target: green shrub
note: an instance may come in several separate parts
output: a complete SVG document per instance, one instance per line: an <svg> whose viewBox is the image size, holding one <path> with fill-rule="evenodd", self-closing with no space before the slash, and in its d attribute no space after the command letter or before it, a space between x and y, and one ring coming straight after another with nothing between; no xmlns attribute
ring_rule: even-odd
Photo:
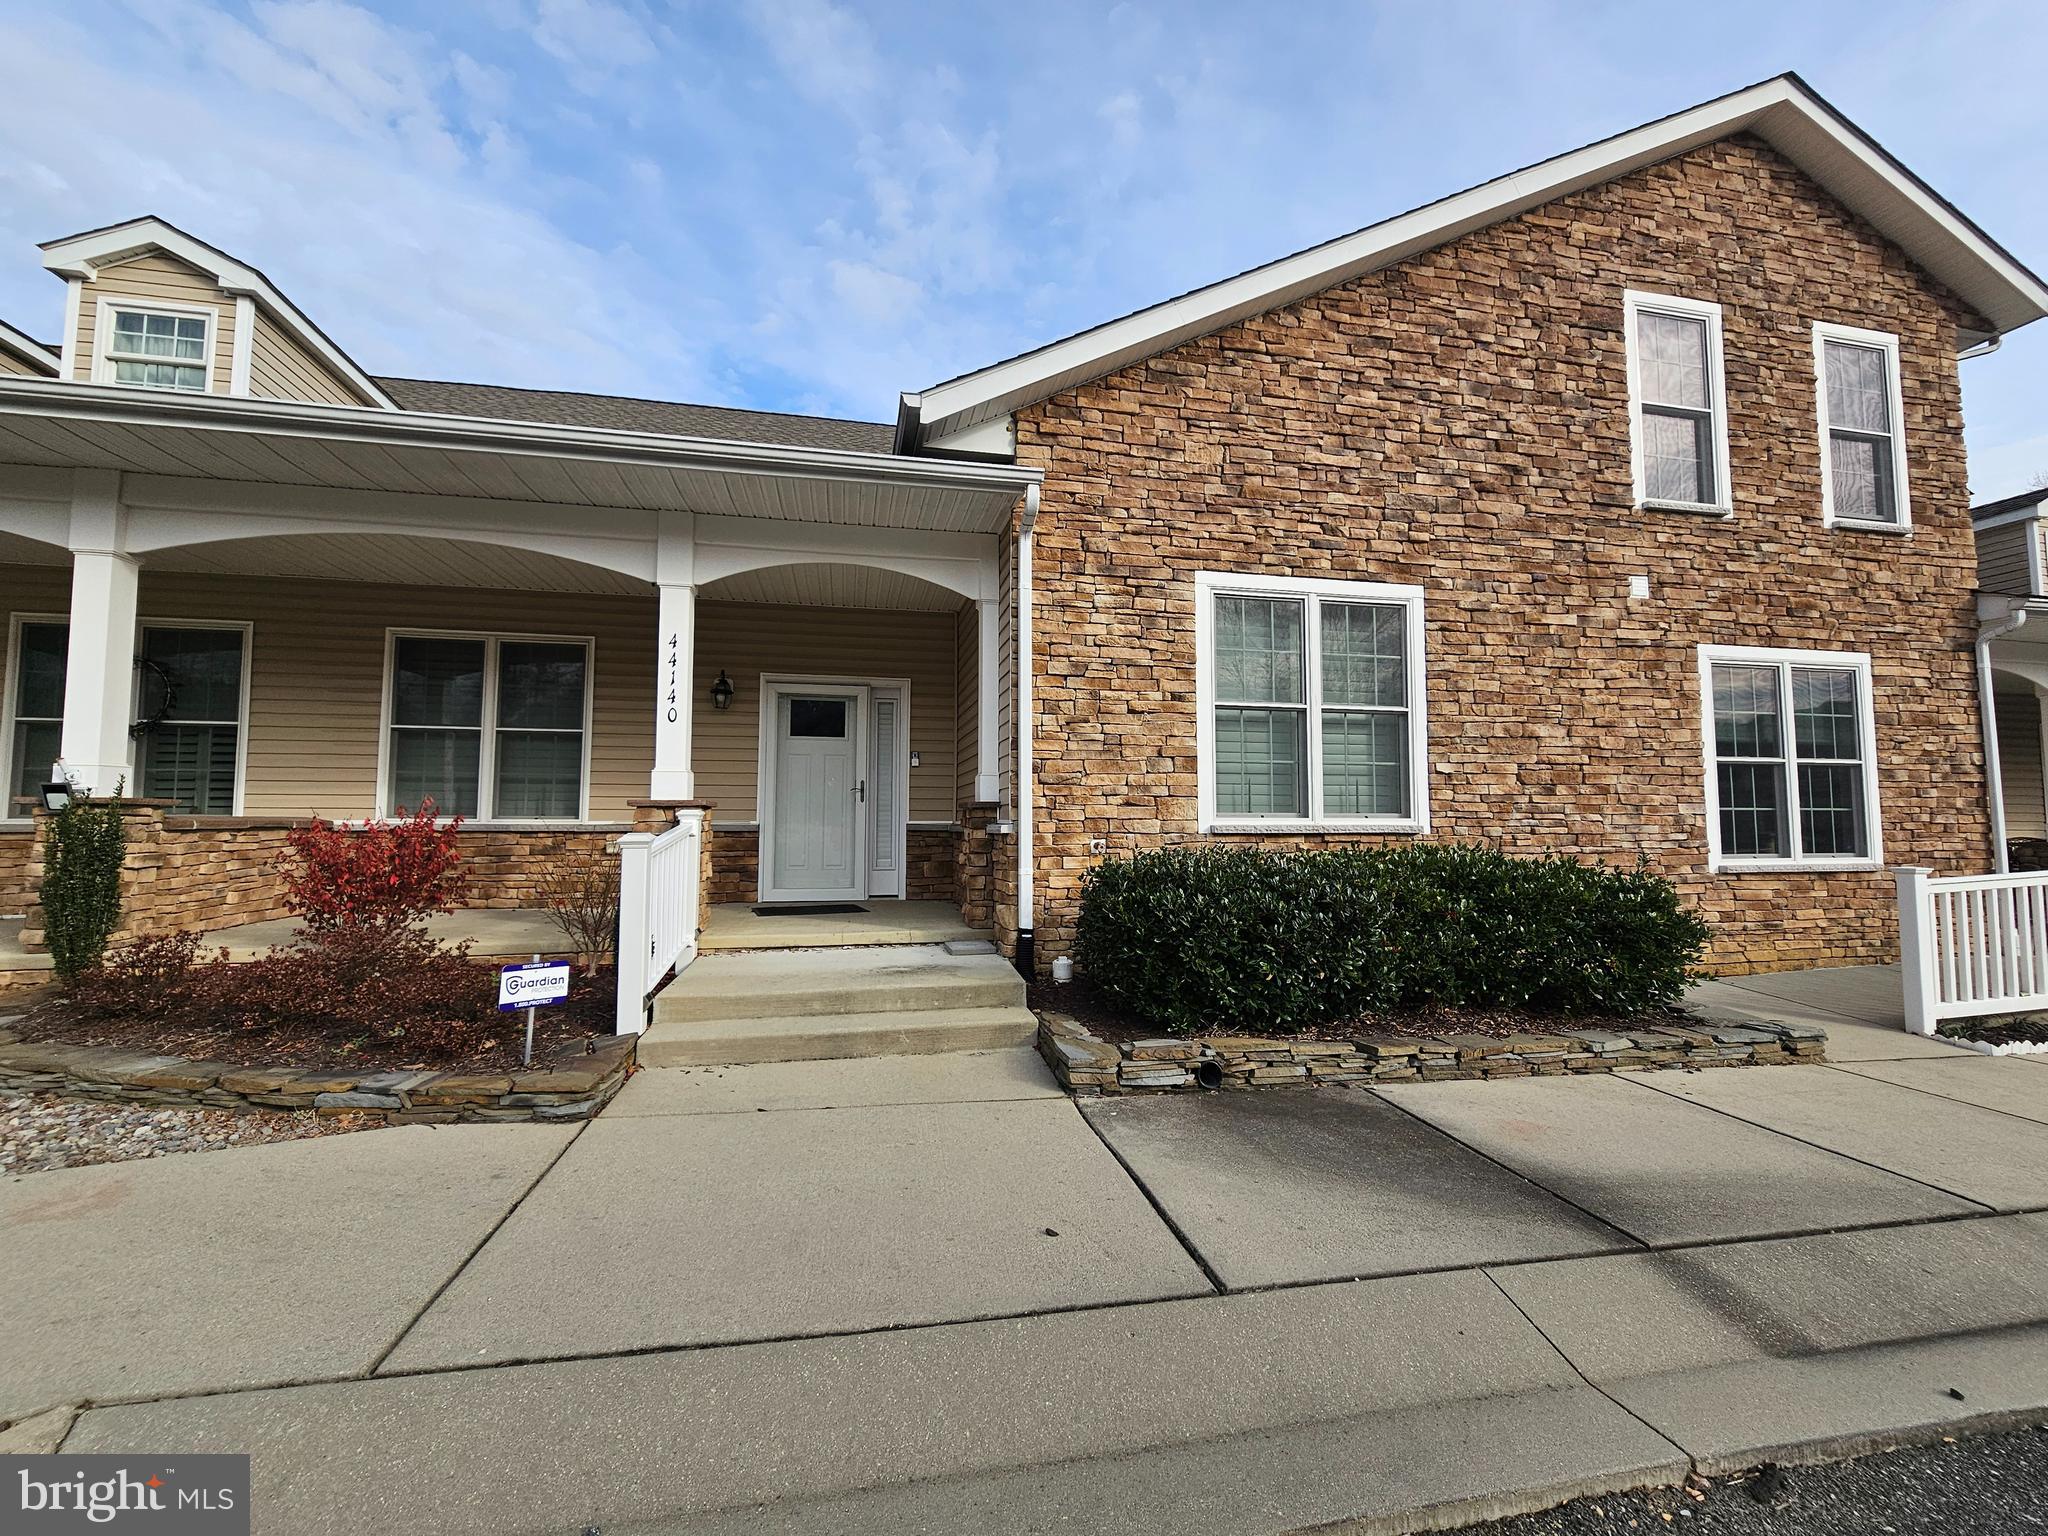
<svg viewBox="0 0 2048 1536"><path fill-rule="evenodd" d="M1709 930L1668 881L1647 871L1588 865L1567 857L1513 858L1479 845L1408 844L1389 848L1277 852L1254 848L1171 847L1097 865L1084 880L1076 948L1079 964L1102 996L1147 1026L1184 1034L1204 1031L1285 1032L1379 1011L1442 1004L1565 1013L1626 1014L1675 1003L1700 959Z"/></svg>
<svg viewBox="0 0 2048 1536"><path fill-rule="evenodd" d="M39 887L46 941L58 977L67 983L100 963L121 912L120 876L125 857L125 830L117 791L112 801L92 801L80 796L49 816L44 828L44 873Z"/></svg>

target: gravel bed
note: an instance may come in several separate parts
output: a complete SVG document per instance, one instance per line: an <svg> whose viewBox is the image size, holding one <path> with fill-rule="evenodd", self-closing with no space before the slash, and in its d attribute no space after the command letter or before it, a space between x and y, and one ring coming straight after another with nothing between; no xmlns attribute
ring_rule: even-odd
<svg viewBox="0 0 2048 1536"><path fill-rule="evenodd" d="M0 1176L264 1143L375 1128L381 1122L365 1116L319 1116L311 1111L246 1112L166 1108L62 1099L44 1095L0 1094Z"/></svg>

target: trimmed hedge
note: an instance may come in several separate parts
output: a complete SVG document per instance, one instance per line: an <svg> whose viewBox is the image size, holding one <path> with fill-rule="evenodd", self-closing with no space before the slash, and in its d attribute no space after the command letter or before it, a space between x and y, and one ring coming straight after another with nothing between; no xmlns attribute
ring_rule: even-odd
<svg viewBox="0 0 2048 1536"><path fill-rule="evenodd" d="M1677 1001L1703 952L1709 930L1668 881L1647 871L1588 865L1567 857L1513 858L1486 846L1418 843L1382 848L1279 852L1256 848L1172 847L1097 864L1084 879L1076 957L1098 993L1147 1026L1178 1034L1214 1031L1285 1033L1373 1012L1432 1004L1499 1007L1563 1013L1626 1015Z"/></svg>

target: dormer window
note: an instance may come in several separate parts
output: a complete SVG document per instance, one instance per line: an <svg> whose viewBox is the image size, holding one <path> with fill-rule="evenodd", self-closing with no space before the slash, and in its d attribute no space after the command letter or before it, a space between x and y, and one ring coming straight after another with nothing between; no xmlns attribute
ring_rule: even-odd
<svg viewBox="0 0 2048 1536"><path fill-rule="evenodd" d="M211 318L202 312L158 310L109 304L105 347L106 379L111 382L151 388L199 392L207 391Z"/></svg>

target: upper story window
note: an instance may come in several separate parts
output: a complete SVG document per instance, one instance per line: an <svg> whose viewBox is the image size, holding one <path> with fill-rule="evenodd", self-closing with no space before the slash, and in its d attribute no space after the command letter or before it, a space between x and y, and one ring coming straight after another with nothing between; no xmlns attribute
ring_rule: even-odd
<svg viewBox="0 0 2048 1536"><path fill-rule="evenodd" d="M1427 830L1422 652L1422 591L1418 587L1203 572L1196 575L1199 787L1203 830L1313 830L1324 827L1409 831Z"/></svg>
<svg viewBox="0 0 2048 1536"><path fill-rule="evenodd" d="M1628 290L1624 304L1635 500L1638 505L1726 513L1733 511L1728 482L1728 437L1722 363L1721 309L1717 304Z"/></svg>
<svg viewBox="0 0 2048 1536"><path fill-rule="evenodd" d="M207 391L211 340L211 317L202 312L161 310L110 303L104 308L105 327L104 356L107 381L152 388L201 392Z"/></svg>
<svg viewBox="0 0 2048 1536"><path fill-rule="evenodd" d="M1702 646L1700 660L1707 752L1710 868L1869 867L1878 862L1877 789L1869 659L1865 654Z"/></svg>
<svg viewBox="0 0 2048 1536"><path fill-rule="evenodd" d="M1895 335L1817 322L1814 328L1818 402L1822 440L1823 524L1901 530L1911 526L1906 477L1898 339Z"/></svg>

